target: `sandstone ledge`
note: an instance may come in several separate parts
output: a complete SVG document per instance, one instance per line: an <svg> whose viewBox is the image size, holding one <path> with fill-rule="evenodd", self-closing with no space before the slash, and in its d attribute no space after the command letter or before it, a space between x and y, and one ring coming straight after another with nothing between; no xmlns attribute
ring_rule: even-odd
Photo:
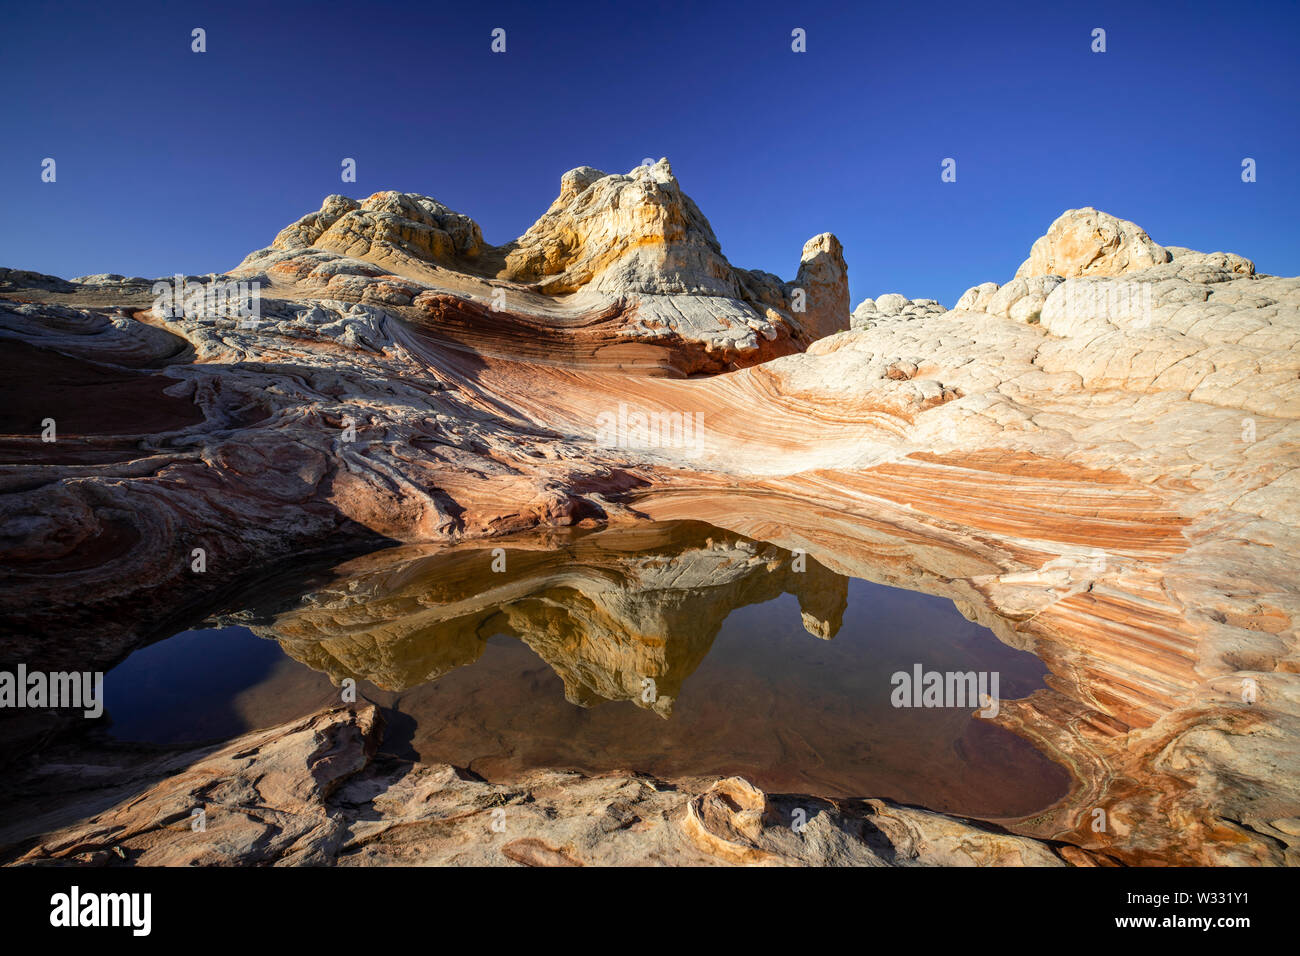
<svg viewBox="0 0 1300 956"><path fill-rule="evenodd" d="M188 866L197 865L524 865L528 866L761 865L953 866L1091 864L1091 854L1005 833L995 828L881 800L830 801L795 795L766 795L739 778L665 781L632 772L591 776L555 771L540 771L508 783L489 783L448 765L416 765L379 753L383 722L373 705L354 710L342 707L234 740L218 748L174 753L114 765L98 752L90 765L78 765L75 755L43 767L22 796L32 804L60 802L56 795L79 790L44 818L87 815L80 823L29 836L43 818L35 814L0 830L0 853L10 865ZM193 828L195 809L205 813L203 830ZM99 809L116 792L125 795L119 803Z"/></svg>

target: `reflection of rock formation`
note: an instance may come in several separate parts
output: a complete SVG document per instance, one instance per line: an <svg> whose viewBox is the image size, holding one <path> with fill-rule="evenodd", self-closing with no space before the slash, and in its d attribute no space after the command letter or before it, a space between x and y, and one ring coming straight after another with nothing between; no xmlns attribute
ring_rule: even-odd
<svg viewBox="0 0 1300 956"><path fill-rule="evenodd" d="M799 599L805 627L814 637L831 638L838 631L847 603L847 578L781 549L694 522L669 522L504 542L500 550L481 544L432 553L411 547L378 552L339 568L339 578L254 630L278 640L289 654L338 680L348 677L368 680L386 689L405 690L478 659L489 636L506 634L526 642L562 679L568 700L585 706L608 700L631 700L667 716L682 684L702 661L730 611L789 592Z"/></svg>

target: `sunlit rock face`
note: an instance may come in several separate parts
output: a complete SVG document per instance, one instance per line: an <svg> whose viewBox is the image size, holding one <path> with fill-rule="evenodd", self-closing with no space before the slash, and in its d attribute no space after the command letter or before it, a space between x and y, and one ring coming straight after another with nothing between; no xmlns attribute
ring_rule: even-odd
<svg viewBox="0 0 1300 956"><path fill-rule="evenodd" d="M847 271L840 242L828 233L810 239L802 251L797 277L789 283L769 274L732 267L706 218L681 188L666 159L617 176L582 166L563 175L559 194L545 214L518 239L499 248L484 244L478 224L428 197L388 191L357 201L338 195L327 197L320 210L283 229L270 247L248 256L235 273L300 284L323 296L389 306L413 306L432 329L458 331L463 324L495 325L503 347L527 350L568 338L565 348L610 352L610 360L661 356L675 372L721 371L801 349L814 340L848 327Z"/></svg>
<svg viewBox="0 0 1300 956"><path fill-rule="evenodd" d="M617 295L628 292L651 294L691 293L708 296L735 296L738 291L732 271L709 224L695 204L681 190L666 161L638 167L625 176L612 176L586 166L570 171L562 177L560 194L547 212L508 249L502 278L535 285L549 295L571 293L594 283L595 289Z"/></svg>
<svg viewBox="0 0 1300 956"><path fill-rule="evenodd" d="M266 624L257 612L231 617L229 621L250 623L257 634L279 641L289 654L335 679L365 679L389 691L413 688L478 659L491 635L506 634L522 640L561 677L568 701L585 706L609 700L628 700L667 717L683 683L703 660L728 614L739 606L767 601L786 591L798 596L806 630L824 640L838 632L847 602L847 579L806 558L693 522L670 523L511 541L496 554L486 542L423 555L418 547L381 552L347 563L330 586L302 597L293 608L276 612Z"/></svg>
<svg viewBox="0 0 1300 956"><path fill-rule="evenodd" d="M320 211L309 215L280 231L272 245L273 250L297 250L313 248L336 253L342 257L377 260L406 256L418 261L454 264L460 260L476 258L483 249L482 233L472 219L454 212L431 198L385 190L360 202L338 195L327 196ZM332 271L327 263L318 267L320 275L329 275ZM336 274L346 274L341 268Z"/></svg>
<svg viewBox="0 0 1300 956"><path fill-rule="evenodd" d="M851 328L856 331L870 329L876 318L906 317L911 318L926 318L943 313L946 309L935 300L929 299L910 300L900 294L888 293L873 299L869 298L862 301L854 310L850 318Z"/></svg>
<svg viewBox="0 0 1300 956"><path fill-rule="evenodd" d="M1017 825L1020 834L1061 840L1122 862L1295 863L1300 797L1295 619L1300 612L1300 279L1261 275L1243 256L1158 245L1135 225L1089 208L1066 212L1008 283L977 285L950 311L931 301L879 295L850 315L839 243L824 235L808 243L795 282L730 267L706 222L662 161L617 177L582 168L564 176L559 199L517 243L487 247L471 220L423 197L384 192L360 201L333 197L223 279L263 282L260 321L252 327L218 313L167 314L148 281L101 274L76 282L8 270L0 275L0 328L7 380L24 385L5 406L0 449L0 622L4 659L105 667L190 615L228 608L222 595L271 566L327 547L460 543L535 528L699 519L789 552L800 547L830 572L925 583L1051 668L1051 690L1006 707L1004 720L1071 767L1077 788L1059 807ZM518 599L499 622L546 652L575 699L625 696L630 688L599 673L573 673L569 651L583 631L605 629L615 653L671 676L683 663L650 654L645 637L697 626L636 603L652 575L595 561L629 586L614 594L573 568L565 609L541 599L524 561ZM280 640L321 667L399 682L473 656L483 624L468 592L462 616L395 606L391 619L434 628L448 656L423 660L363 602L355 609L367 638L352 649L337 641L334 599L286 612ZM602 419L702 415L689 441L608 438ZM721 588L776 588L753 568ZM714 568L700 546L695 560L730 582L738 551ZM811 630L833 629L834 613L813 603ZM1113 823L1103 832L1090 826L1099 807Z"/></svg>
<svg viewBox="0 0 1300 956"><path fill-rule="evenodd" d="M1111 276L1150 268L1170 260L1170 252L1155 242L1137 225L1089 207L1067 211L1051 224L1046 234L1034 243L1029 256L1016 272L1016 278L1051 275L1069 278L1086 275Z"/></svg>

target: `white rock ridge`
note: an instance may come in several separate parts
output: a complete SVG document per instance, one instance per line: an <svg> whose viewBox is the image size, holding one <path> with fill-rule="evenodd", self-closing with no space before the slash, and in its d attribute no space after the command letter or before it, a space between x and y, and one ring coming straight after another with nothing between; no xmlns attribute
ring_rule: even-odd
<svg viewBox="0 0 1300 956"><path fill-rule="evenodd" d="M707 220L681 188L666 159L614 176L586 166L566 172L552 206L518 239L497 248L484 243L477 223L428 197L388 191L358 201L335 195L326 198L321 209L283 229L270 247L249 255L234 272L318 288L328 297L393 306L428 306L435 324L445 322L450 295L470 306L486 306L525 328L563 333L579 340L674 348L679 371L716 371L804 349L810 342L848 327L847 271L840 242L828 232L810 239L803 248L797 276L790 283L763 272L732 267ZM614 317L593 329L592 316Z"/></svg>

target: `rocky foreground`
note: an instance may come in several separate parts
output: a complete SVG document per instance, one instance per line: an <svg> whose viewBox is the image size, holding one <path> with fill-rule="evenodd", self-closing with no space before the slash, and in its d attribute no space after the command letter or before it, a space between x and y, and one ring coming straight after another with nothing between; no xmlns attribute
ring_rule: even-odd
<svg viewBox="0 0 1300 956"><path fill-rule="evenodd" d="M996 827L879 800L832 801L792 796L770 797L740 778L665 781L641 774L617 773L592 776L544 770L507 784L491 784L448 765L413 764L377 754L383 722L372 705L355 711L340 707L290 724L247 735L223 747L155 756L104 753L95 761L49 765L37 783L51 793L85 790L88 777L96 783L79 809L121 801L85 821L47 833L37 847L9 861L17 864L146 865L490 865L567 866L604 865L1036 865L1093 864L1091 856L1067 845L1052 845L1010 834ZM0 829L0 840L64 818L34 800L19 807L29 819Z"/></svg>
<svg viewBox="0 0 1300 956"><path fill-rule="evenodd" d="M0 271L0 334L13 393L0 428L1 658L52 667L106 668L132 651L218 609L283 559L343 545L453 544L532 528L694 518L811 558L830 571L938 594L1049 666L1051 690L1004 704L997 722L1032 741L1069 770L1075 787L1049 811L1005 824L1010 834L878 801L820 807L818 837L794 835L783 815L811 798L766 797L744 783L550 774L507 786L373 757L374 717L342 710L252 736L216 752L174 754L147 766L124 756L72 819L32 819L0 837L24 859L91 859L115 845L137 862L187 862L185 844L150 837L207 780L217 808L274 807L281 840L238 827L196 852L206 862L372 860L564 861L1295 863L1300 832L1300 688L1295 623L1300 607L1300 279L1263 276L1242 256L1159 246L1137 226L1093 209L1070 210L1052 224L1008 283L975 286L954 307L882 294L850 311L841 246L830 234L809 240L793 281L731 267L704 218L663 161L617 177L583 167L564 175L558 199L523 237L503 247L487 247L473 221L426 197L382 192L360 202L335 196L216 281L261 283L259 322L198 308L160 308L152 282L105 275L74 280ZM540 793L570 826L482 832L482 807ZM305 609L275 632L307 659L328 645L329 616ZM261 753L283 768L280 803L254 791ZM14 754L40 754L40 734L10 732ZM673 426L646 442L642 421Z"/></svg>

